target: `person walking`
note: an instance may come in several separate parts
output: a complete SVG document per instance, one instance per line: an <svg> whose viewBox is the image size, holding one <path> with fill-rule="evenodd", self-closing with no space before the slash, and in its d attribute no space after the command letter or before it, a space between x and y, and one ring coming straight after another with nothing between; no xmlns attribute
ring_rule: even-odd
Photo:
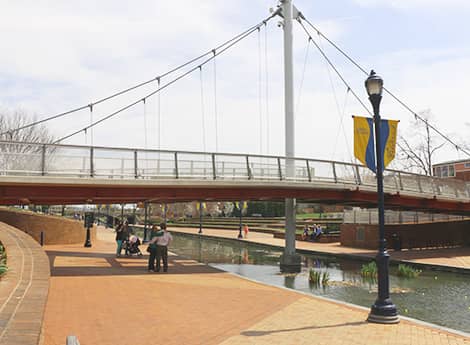
<svg viewBox="0 0 470 345"><path fill-rule="evenodd" d="M157 244L156 257L156 271L159 272L161 265L160 266L161 258L163 261L163 271L166 272L168 271L168 247L171 243L173 239L171 234L167 230L165 222L160 224L160 229L163 230L163 234L157 237L156 244Z"/></svg>
<svg viewBox="0 0 470 345"><path fill-rule="evenodd" d="M148 249L149 253L148 268L148 272L154 272L155 270L155 264L157 253L157 238L162 236L163 235L163 231L158 231L157 225L153 225L151 231L150 235L150 239Z"/></svg>

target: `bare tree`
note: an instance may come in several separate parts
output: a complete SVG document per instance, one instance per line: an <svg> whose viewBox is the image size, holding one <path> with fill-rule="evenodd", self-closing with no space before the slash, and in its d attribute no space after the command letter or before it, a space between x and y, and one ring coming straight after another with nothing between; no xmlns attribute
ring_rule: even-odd
<svg viewBox="0 0 470 345"><path fill-rule="evenodd" d="M34 117L21 110L10 111L2 110L0 113L0 136L0 149L2 169L11 171L20 170L30 170L34 171L38 169L41 164L43 147L39 144L45 144L52 143L54 139L48 128L44 125L33 126L18 130L17 129L35 121ZM48 148L47 150L50 155L52 149Z"/></svg>
<svg viewBox="0 0 470 345"><path fill-rule="evenodd" d="M433 158L436 152L445 145L445 141L432 133L428 124L432 116L430 110L419 112L419 115L426 121L422 121L416 118L412 123L408 132L404 135L400 135L397 142L398 152L398 159L403 166L409 169L423 173L429 176L433 175L432 166Z"/></svg>

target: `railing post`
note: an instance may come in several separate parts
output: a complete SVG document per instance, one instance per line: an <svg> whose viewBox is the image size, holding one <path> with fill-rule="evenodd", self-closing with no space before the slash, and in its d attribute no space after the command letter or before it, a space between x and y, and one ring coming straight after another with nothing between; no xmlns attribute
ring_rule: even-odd
<svg viewBox="0 0 470 345"><path fill-rule="evenodd" d="M280 157L277 158L278 165L279 177L282 182L283 177L282 174L281 164Z"/></svg>
<svg viewBox="0 0 470 345"><path fill-rule="evenodd" d="M90 177L94 177L94 148L92 147L90 147Z"/></svg>
<svg viewBox="0 0 470 345"><path fill-rule="evenodd" d="M358 165L355 165L356 178L356 182L360 185L362 184L361 178L360 176L359 169Z"/></svg>
<svg viewBox="0 0 470 345"><path fill-rule="evenodd" d="M400 190L403 190L404 189L403 186L401 175L401 173L399 170L398 174L399 182Z"/></svg>
<svg viewBox="0 0 470 345"><path fill-rule="evenodd" d="M252 175L251 170L249 164L249 157L247 154L246 158L246 162L247 172L248 180L251 180L252 179Z"/></svg>
<svg viewBox="0 0 470 345"><path fill-rule="evenodd" d="M178 165L178 161L177 152L174 153L175 167L175 178L178 179L179 177Z"/></svg>
<svg viewBox="0 0 470 345"><path fill-rule="evenodd" d="M310 160L306 159L306 164L308 177L308 181L311 182L312 180L312 178L310 168L309 161Z"/></svg>
<svg viewBox="0 0 470 345"><path fill-rule="evenodd" d="M337 183L338 181L337 177L336 168L335 162L332 162L332 169L334 178L334 182Z"/></svg>
<svg viewBox="0 0 470 345"><path fill-rule="evenodd" d="M134 174L136 180L138 177L138 157L137 150L135 150L134 153Z"/></svg>
<svg viewBox="0 0 470 345"><path fill-rule="evenodd" d="M216 170L215 153L213 153L211 154L212 160L212 165L213 179L216 180L217 176Z"/></svg>
<svg viewBox="0 0 470 345"><path fill-rule="evenodd" d="M42 151L41 168L41 175L44 176L45 174L46 166L45 168L46 152L46 145L43 145L42 147Z"/></svg>

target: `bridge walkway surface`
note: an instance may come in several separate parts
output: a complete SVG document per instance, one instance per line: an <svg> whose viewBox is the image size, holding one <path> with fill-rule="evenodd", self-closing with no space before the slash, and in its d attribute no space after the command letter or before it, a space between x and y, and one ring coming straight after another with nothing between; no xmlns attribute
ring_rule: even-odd
<svg viewBox="0 0 470 345"><path fill-rule="evenodd" d="M389 250L391 262L404 262L426 266L432 269L440 269L448 271L456 271L470 274L470 247L451 247L447 248L440 248L418 249L397 251ZM306 241L296 241L296 249L302 253L306 253L328 255L332 255L340 257L351 257L361 259L370 259L376 256L378 250L374 250L341 246L339 242L329 243L318 243ZM285 246L285 239L274 238L272 234L250 231L247 238L242 240L252 243L282 248ZM217 238L236 239L239 232L238 230L214 229L203 229L203 236L207 236ZM189 234L198 234L199 228L178 228L169 229L173 232L177 232Z"/></svg>
<svg viewBox="0 0 470 345"><path fill-rule="evenodd" d="M379 325L365 322L368 311L362 308L329 301L288 290L254 282L172 254L168 273L148 273L146 269L146 258L114 258L114 233L110 230L99 229L98 238L91 248L85 248L81 245L51 245L45 247L51 263L51 279L44 320L44 345L63 345L68 334L77 335L82 345L101 344L215 344L337 344L466 344L470 342L468 337L408 320L403 320L399 325Z"/></svg>

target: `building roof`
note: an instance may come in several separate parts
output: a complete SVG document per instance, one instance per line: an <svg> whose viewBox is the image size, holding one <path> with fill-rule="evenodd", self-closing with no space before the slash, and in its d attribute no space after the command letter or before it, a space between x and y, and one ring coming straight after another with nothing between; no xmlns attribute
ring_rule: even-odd
<svg viewBox="0 0 470 345"><path fill-rule="evenodd" d="M444 165L459 163L464 163L469 162L470 164L470 158L466 159L457 160L442 162L434 164L433 163L433 167Z"/></svg>

